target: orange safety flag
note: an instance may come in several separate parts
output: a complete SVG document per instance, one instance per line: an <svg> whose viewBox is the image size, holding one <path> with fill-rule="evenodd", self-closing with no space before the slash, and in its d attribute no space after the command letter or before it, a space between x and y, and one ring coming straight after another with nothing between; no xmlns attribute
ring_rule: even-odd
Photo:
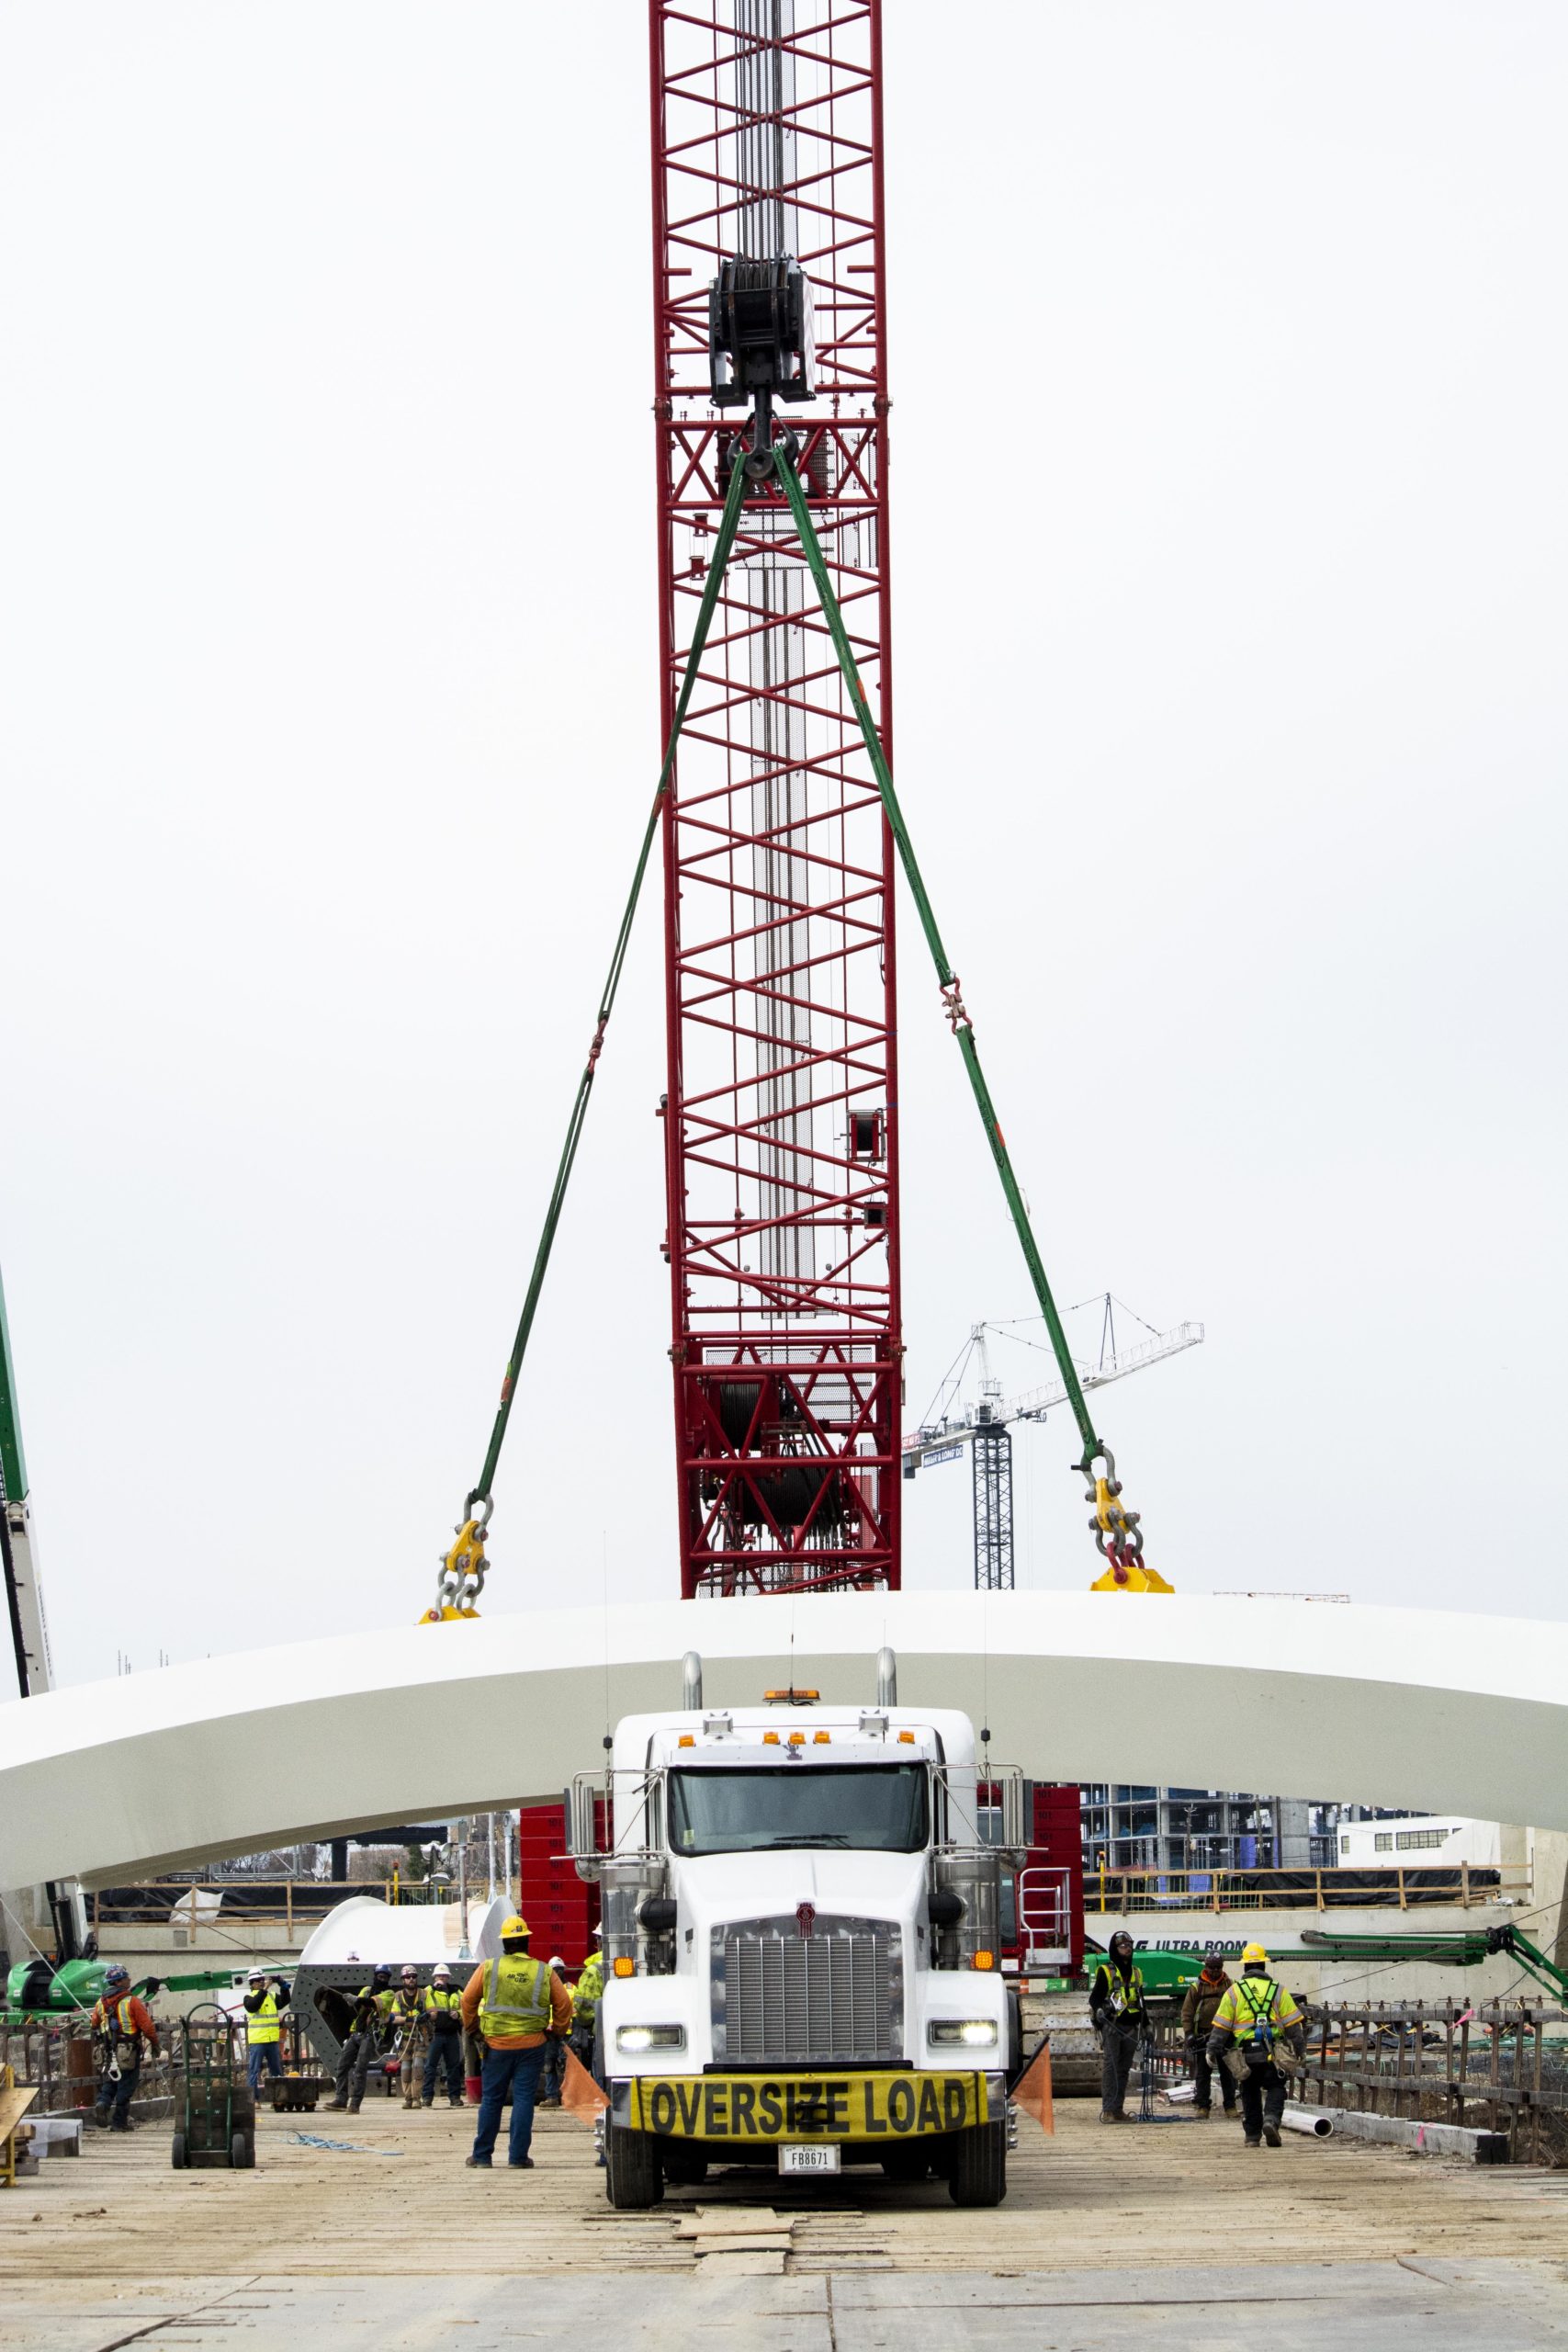
<svg viewBox="0 0 1568 2352"><path fill-rule="evenodd" d="M1047 2042L1043 2045L1010 2093L1011 2102L1037 2120L1044 2132L1054 2135L1054 2114L1050 2050Z"/></svg>
<svg viewBox="0 0 1568 2352"><path fill-rule="evenodd" d="M562 2109L572 2113L586 2122L592 2122L598 2113L609 2107L609 2099L574 2053L569 2048L565 2053L565 2068L560 2095Z"/></svg>

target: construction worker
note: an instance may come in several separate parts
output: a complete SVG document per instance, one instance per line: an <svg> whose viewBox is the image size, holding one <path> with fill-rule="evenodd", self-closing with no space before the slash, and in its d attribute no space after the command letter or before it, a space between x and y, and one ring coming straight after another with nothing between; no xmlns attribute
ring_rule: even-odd
<svg viewBox="0 0 1568 2352"><path fill-rule="evenodd" d="M420 2074L427 2035L426 2011L415 1965L406 1964L401 1968L400 1988L394 1995L389 2015L390 2049L400 2061L399 2075L405 2109L413 2108L420 2098Z"/></svg>
<svg viewBox="0 0 1568 2352"><path fill-rule="evenodd" d="M558 2108L561 2103L561 2091L564 2080L567 2042L552 2035L547 2041L541 2074L538 2103L539 2107ZM553 1974L565 1982L565 1962L561 1955L551 1955L548 1965Z"/></svg>
<svg viewBox="0 0 1568 2352"><path fill-rule="evenodd" d="M1193 2063L1196 2082L1195 2112L1207 2118L1212 2110L1212 2081L1217 2074L1224 2114L1231 2115L1235 2109L1236 2087L1231 2074L1225 2066L1211 2067L1206 2046L1216 2010L1233 1983L1218 1950L1206 1953L1199 1978L1186 1992L1179 2021L1185 2044Z"/></svg>
<svg viewBox="0 0 1568 2352"><path fill-rule="evenodd" d="M252 1970L243 2005L246 2024L248 2083L253 2093L256 2091L264 2068L269 2077L280 2077L284 2072L281 2057L281 2011L290 2004L291 1987L279 1976L274 1974L269 1983L265 1971Z"/></svg>
<svg viewBox="0 0 1568 2352"><path fill-rule="evenodd" d="M1102 2123L1125 2122L1124 2103L1128 2077L1138 2043L1148 2029L1144 1980L1134 1962L1132 1936L1124 1930L1113 1934L1108 1955L1097 1970L1090 1994L1090 2015L1102 2045Z"/></svg>
<svg viewBox="0 0 1568 2352"><path fill-rule="evenodd" d="M588 1955L571 1994L572 2013L570 2043L573 2052L590 2072L594 2072L594 2047L598 2006L604 1991L604 1958L602 1949L602 1929L593 1930L595 1949Z"/></svg>
<svg viewBox="0 0 1568 2352"><path fill-rule="evenodd" d="M156 2025L140 1997L130 1992L130 1979L125 1966L114 1963L106 1972L104 1994L91 2010L90 2025L99 2065L99 2082L94 2111L95 2123L121 2132L136 2129L128 2111L138 2084L144 2048L156 2056L159 2046Z"/></svg>
<svg viewBox="0 0 1568 2352"><path fill-rule="evenodd" d="M434 1968L432 1983L423 1996L429 2038L423 2079L423 2103L432 2108L442 2072L446 2074L449 2106L461 2107L464 2103L463 2035L460 1996L452 1984L450 1967L443 1962Z"/></svg>
<svg viewBox="0 0 1568 2352"><path fill-rule="evenodd" d="M393 1998L390 1967L378 1965L369 1983L361 1987L355 1999L349 2033L344 2041L335 2076L333 2098L326 2104L331 2109L358 2113L371 2062L382 2050L387 2023Z"/></svg>
<svg viewBox="0 0 1568 2352"><path fill-rule="evenodd" d="M502 1924L502 1957L479 1963L464 1989L460 2005L466 2026L477 2025L485 2045L481 2069L481 2097L473 2151L466 2161L468 2167L490 2168L508 2088L512 2101L508 2168L534 2168L529 2151L536 2088L547 2035L566 2036L572 2025L571 2001L562 1983L546 1964L529 1956L530 1931L525 1921L515 1914Z"/></svg>
<svg viewBox="0 0 1568 2352"><path fill-rule="evenodd" d="M1208 2040L1208 2054L1212 2062L1222 2060L1234 2044L1247 2068L1239 2085L1246 2146L1281 2145L1280 2122L1286 2097L1287 2075L1275 2061L1279 2046L1284 2042L1299 2059L1305 2046L1305 2017L1285 1986L1269 1976L1268 1952L1256 1941L1244 1947L1242 1978L1232 1984L1216 2007Z"/></svg>

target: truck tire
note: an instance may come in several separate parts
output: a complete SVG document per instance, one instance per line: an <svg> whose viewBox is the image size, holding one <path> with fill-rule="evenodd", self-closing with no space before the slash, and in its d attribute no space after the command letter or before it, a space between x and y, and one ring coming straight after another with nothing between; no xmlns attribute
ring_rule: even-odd
<svg viewBox="0 0 1568 2352"><path fill-rule="evenodd" d="M674 2187L700 2186L707 2179L710 2160L705 2155L688 2150L678 2141L671 2140L661 2151L661 2166L665 2183Z"/></svg>
<svg viewBox="0 0 1568 2352"><path fill-rule="evenodd" d="M605 2131L606 2197L612 2207L618 2211L645 2210L660 2201L663 2192L663 2177L659 2145L654 2134L610 2125Z"/></svg>
<svg viewBox="0 0 1568 2352"><path fill-rule="evenodd" d="M976 2208L998 2206L1006 2196L1006 2125L1004 2120L969 2128L954 2134L953 2167L950 2177L950 2194L956 2206Z"/></svg>

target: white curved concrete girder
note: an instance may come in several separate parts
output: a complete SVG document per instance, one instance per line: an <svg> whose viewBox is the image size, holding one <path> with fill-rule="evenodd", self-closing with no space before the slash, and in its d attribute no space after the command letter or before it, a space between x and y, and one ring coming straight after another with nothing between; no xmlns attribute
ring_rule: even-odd
<svg viewBox="0 0 1568 2352"><path fill-rule="evenodd" d="M755 1699L768 1684L815 1684L829 1701L873 1701L877 1647L897 1648L901 1707L955 1704L992 1728L994 1755L1041 1778L1126 1781L1328 1795L1568 1829L1568 1626L1554 1623L1270 1600L955 1592L633 1606L547 1611L310 1642L63 1690L0 1708L0 1886L77 1874L90 1883L358 1826L453 1815L558 1792L570 1772L600 1764L603 1731L625 1712L680 1705L680 1657L690 1647L704 1655L708 1705Z"/></svg>

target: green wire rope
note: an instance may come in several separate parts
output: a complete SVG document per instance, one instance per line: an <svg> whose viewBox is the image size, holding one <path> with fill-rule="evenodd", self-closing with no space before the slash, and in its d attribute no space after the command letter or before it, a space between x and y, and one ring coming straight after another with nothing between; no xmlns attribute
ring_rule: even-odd
<svg viewBox="0 0 1568 2352"><path fill-rule="evenodd" d="M597 1066L628 950L636 911L669 786L676 753L738 526L747 486L743 467L736 462L707 573L668 743L601 1000L594 1034L575 1097L522 1312L503 1380L502 1394L479 1480L466 1498L465 1513L490 1498L515 1392L587 1113Z"/></svg>
<svg viewBox="0 0 1568 2352"><path fill-rule="evenodd" d="M857 716L882 802L917 909L989 1147L1084 1448L1080 1467L1087 1476L1104 1449L1097 1436L978 1055L972 1023L958 993L958 981L947 956L898 799L800 482L785 450L774 447L774 466L793 515L852 706Z"/></svg>

